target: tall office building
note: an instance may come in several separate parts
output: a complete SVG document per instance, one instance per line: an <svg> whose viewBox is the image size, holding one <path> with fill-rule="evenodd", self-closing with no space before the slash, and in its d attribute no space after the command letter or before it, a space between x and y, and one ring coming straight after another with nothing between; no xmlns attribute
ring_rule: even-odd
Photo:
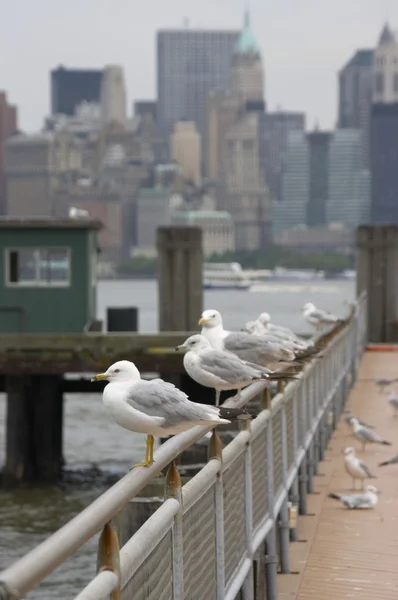
<svg viewBox="0 0 398 600"><path fill-rule="evenodd" d="M381 103L373 105L371 119L371 158L372 190L371 223L398 224L398 102L396 103Z"/></svg>
<svg viewBox="0 0 398 600"><path fill-rule="evenodd" d="M358 225L368 223L370 214L370 171L363 168L362 159L362 132L358 129L343 129L335 131L330 142L329 155L329 194L326 209L326 223L339 223L349 230L355 229Z"/></svg>
<svg viewBox="0 0 398 600"><path fill-rule="evenodd" d="M205 129L205 110L208 96L211 91L228 90L231 60L239 34L238 31L184 30L162 30L157 33L157 82L158 104L158 121L163 133L169 135L175 122L185 119L196 122L199 132L203 136Z"/></svg>
<svg viewBox="0 0 398 600"><path fill-rule="evenodd" d="M101 82L100 98L101 114L101 121L103 125L116 124L126 127L126 93L123 68L120 66L105 66Z"/></svg>
<svg viewBox="0 0 398 600"><path fill-rule="evenodd" d="M264 70L260 47L256 40L251 28L249 11L246 11L244 18L244 23L233 52L230 70L230 90L233 96L238 97L241 107L250 110L254 108L261 111L265 110L264 99Z"/></svg>
<svg viewBox="0 0 398 600"><path fill-rule="evenodd" d="M283 177L282 201L274 204L273 210L274 220L273 225L274 235L286 230L303 227L326 227L333 223L338 223L350 231L368 219L370 200L370 172L362 167L362 144L361 131L353 129L339 129L333 132L314 131L309 133L299 132L290 132L288 140L286 171Z"/></svg>
<svg viewBox="0 0 398 600"><path fill-rule="evenodd" d="M362 49L357 51L339 73L339 103L338 128L360 129L362 133L363 155L363 167L368 169L369 163L370 114L371 110L373 81L373 61L374 51L370 49Z"/></svg>
<svg viewBox="0 0 398 600"><path fill-rule="evenodd" d="M76 107L84 101L99 103L102 76L103 70L69 69L61 66L56 69L52 70L50 75L51 87L51 112L53 115L57 114L74 115Z"/></svg>
<svg viewBox="0 0 398 600"><path fill-rule="evenodd" d="M175 124L173 133L170 139L170 153L171 157L182 169L183 175L186 180L199 184L201 179L201 137L197 130L195 122L191 121L180 121Z"/></svg>
<svg viewBox="0 0 398 600"><path fill-rule="evenodd" d="M18 115L17 112L17 107L8 103L6 92L0 92L0 214L6 214L6 191L5 168L5 146L7 138L16 132L17 128Z"/></svg>
<svg viewBox="0 0 398 600"><path fill-rule="evenodd" d="M370 137L371 149L372 194L371 213L371 222L376 223L385 223L398 224L398 41L387 23L383 29L380 36L378 46L375 51L374 64L374 78L373 103L371 117L371 133Z"/></svg>
<svg viewBox="0 0 398 600"><path fill-rule="evenodd" d="M398 102L398 40L387 23L383 29L379 39L378 47L376 48L374 56L374 77L373 100L374 104L381 103L389 103Z"/></svg>
<svg viewBox="0 0 398 600"><path fill-rule="evenodd" d="M294 131L303 132L305 128L305 113L278 111L273 113L267 112L262 122L262 134L264 148L263 159L263 166L265 171L267 183L274 201L282 201L282 182L286 169L288 138L289 134Z"/></svg>

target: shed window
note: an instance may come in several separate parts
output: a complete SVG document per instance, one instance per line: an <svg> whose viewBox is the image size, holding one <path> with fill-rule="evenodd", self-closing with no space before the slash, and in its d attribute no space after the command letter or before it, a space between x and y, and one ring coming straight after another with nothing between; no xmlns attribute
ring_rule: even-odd
<svg viewBox="0 0 398 600"><path fill-rule="evenodd" d="M47 286L60 287L70 285L70 248L52 247L50 248L18 248L6 250L6 284L9 286L22 286L43 287Z"/></svg>

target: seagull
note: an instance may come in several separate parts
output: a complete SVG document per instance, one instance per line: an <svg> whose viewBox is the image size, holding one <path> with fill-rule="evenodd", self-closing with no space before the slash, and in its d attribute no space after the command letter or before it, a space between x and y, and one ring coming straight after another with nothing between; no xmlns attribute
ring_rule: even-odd
<svg viewBox="0 0 398 600"><path fill-rule="evenodd" d="M364 487L364 480L368 478L377 478L371 472L365 463L357 457L356 457L354 448L349 447L344 450L345 459L344 457L345 468L347 472L351 477L353 482L353 489L356 489L356 484L355 486L356 479L360 479L362 484L362 490Z"/></svg>
<svg viewBox="0 0 398 600"><path fill-rule="evenodd" d="M354 417L355 418L358 420L359 424L367 428L372 429L375 427L368 424L356 417L355 417L351 411L346 411L348 412L344 413L345 420L349 426L350 424L351 426L351 421Z"/></svg>
<svg viewBox="0 0 398 600"><path fill-rule="evenodd" d="M387 378L375 378L374 381L379 390L379 393L383 393L385 387L386 387L398 381L396 378L389 379Z"/></svg>
<svg viewBox="0 0 398 600"><path fill-rule="evenodd" d="M176 350L186 350L183 361L185 369L190 377L199 384L216 389L216 406L219 406L220 394L222 390L238 390L236 401L240 398L241 389L256 381L263 381L280 380L291 378L291 374L275 372L251 364L242 360L235 354L226 351L214 349L206 337L200 334L191 335L182 345L177 346Z"/></svg>
<svg viewBox="0 0 398 600"><path fill-rule="evenodd" d="M207 427L231 423L230 419L246 419L252 417L245 409L231 409L200 404L190 401L186 394L171 384L160 379L142 380L140 374L134 363L126 360L121 360L110 366L107 371L96 375L91 381L108 380L103 392L103 402L108 413L118 425L133 432L147 434L145 459L132 467L150 467L154 462L153 454L154 444L154 437L165 437L182 432L199 425Z"/></svg>
<svg viewBox="0 0 398 600"><path fill-rule="evenodd" d="M340 494L331 493L327 496L340 501L349 509L369 509L373 508L377 505L378 501L378 495L381 492L374 486L370 485L366 487L366 492L361 494L344 495Z"/></svg>
<svg viewBox="0 0 398 600"><path fill-rule="evenodd" d="M374 431L360 424L358 419L356 417L352 417L350 423L352 428L353 434L362 444L362 450L364 451L367 443L375 443L383 445L392 445L392 443L385 440Z"/></svg>
<svg viewBox="0 0 398 600"><path fill-rule="evenodd" d="M381 462L378 466L380 467L389 465L398 463L398 454L394 456L386 461Z"/></svg>
<svg viewBox="0 0 398 600"><path fill-rule="evenodd" d="M341 319L329 312L321 309L317 309L314 304L309 302L302 307L302 311L305 318L310 324L314 325L316 329L319 329L326 326L344 322Z"/></svg>
<svg viewBox="0 0 398 600"><path fill-rule="evenodd" d="M293 362L296 358L295 353L289 348L285 348L283 343L268 340L262 336L255 336L245 332L231 332L224 329L221 314L215 310L207 310L203 312L198 324L202 326L201 332L208 340L213 348L219 350L226 350L235 354L241 359L263 367L271 363L280 361Z"/></svg>
<svg viewBox="0 0 398 600"><path fill-rule="evenodd" d="M388 401L389 403L392 407L394 411L394 417L398 417L398 395L393 391L388 391L387 394Z"/></svg>
<svg viewBox="0 0 398 600"><path fill-rule="evenodd" d="M89 217L89 213L87 210L78 208L73 206L69 208L69 218L85 218Z"/></svg>

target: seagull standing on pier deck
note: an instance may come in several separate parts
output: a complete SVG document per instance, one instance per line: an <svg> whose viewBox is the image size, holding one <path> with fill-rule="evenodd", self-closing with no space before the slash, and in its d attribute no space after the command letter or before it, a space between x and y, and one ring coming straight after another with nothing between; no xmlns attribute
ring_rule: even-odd
<svg viewBox="0 0 398 600"><path fill-rule="evenodd" d="M167 437L190 429L198 425L211 426L230 423L231 419L251 418L250 414L244 409L232 409L205 405L196 403L189 400L186 394L171 384L160 379L142 380L139 372L133 362L122 360L111 365L106 372L96 375L91 381L106 380L110 381L103 390L103 402L108 413L118 425L133 432L147 434L145 459L131 467L142 466L147 467L153 464L154 437Z"/></svg>
<svg viewBox="0 0 398 600"><path fill-rule="evenodd" d="M345 469L352 479L353 485L353 489L356 489L355 483L358 478L361 482L363 490L364 484L365 479L370 478L377 478L371 472L365 463L357 457L356 457L354 448L349 447L344 450L345 459L344 457Z"/></svg>
<svg viewBox="0 0 398 600"><path fill-rule="evenodd" d="M362 449L365 450L366 444L370 443L374 443L384 445L392 445L392 443L383 439L383 438L374 431L360 424L359 420L355 417L351 417L350 424L352 428L353 434L362 444Z"/></svg>

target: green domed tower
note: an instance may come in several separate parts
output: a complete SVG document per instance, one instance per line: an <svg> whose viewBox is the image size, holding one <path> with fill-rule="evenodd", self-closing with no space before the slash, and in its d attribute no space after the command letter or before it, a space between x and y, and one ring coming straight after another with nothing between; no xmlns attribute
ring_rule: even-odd
<svg viewBox="0 0 398 600"><path fill-rule="evenodd" d="M261 105L264 100L264 71L260 47L252 31L249 11L246 11L244 17L244 24L236 44L231 64L231 92L240 98L243 105Z"/></svg>

